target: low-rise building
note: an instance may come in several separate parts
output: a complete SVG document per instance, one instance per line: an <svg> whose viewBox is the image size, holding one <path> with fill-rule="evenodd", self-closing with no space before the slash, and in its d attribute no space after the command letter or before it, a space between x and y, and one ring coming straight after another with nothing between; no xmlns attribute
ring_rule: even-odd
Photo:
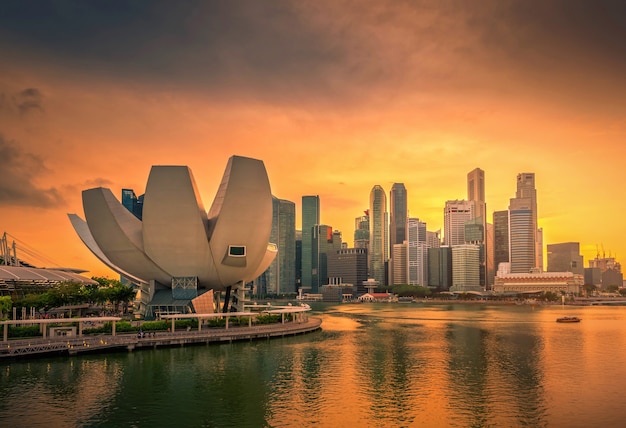
<svg viewBox="0 0 626 428"><path fill-rule="evenodd" d="M580 293L584 282L584 276L570 272L538 272L536 273L510 273L500 274L495 278L494 293L506 293L517 292L521 293L538 292L547 292L571 294L576 294Z"/></svg>

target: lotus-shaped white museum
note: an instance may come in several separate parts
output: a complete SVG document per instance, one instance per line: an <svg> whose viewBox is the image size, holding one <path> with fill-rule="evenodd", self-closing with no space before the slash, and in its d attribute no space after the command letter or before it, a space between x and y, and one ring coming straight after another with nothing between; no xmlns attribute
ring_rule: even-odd
<svg viewBox="0 0 626 428"><path fill-rule="evenodd" d="M172 301L189 301L209 290L222 291L233 287L242 289L244 284L256 278L267 269L277 254L276 245L268 244L272 225L272 199L269 181L265 167L261 160L237 156L232 156L228 161L220 186L209 212L205 211L191 171L187 166L152 166L144 195L142 220L138 219L116 199L110 189L101 187L84 190L82 196L85 220L73 213L68 216L83 243L108 267L139 285L142 291L142 299L147 307L157 294L166 294Z"/></svg>

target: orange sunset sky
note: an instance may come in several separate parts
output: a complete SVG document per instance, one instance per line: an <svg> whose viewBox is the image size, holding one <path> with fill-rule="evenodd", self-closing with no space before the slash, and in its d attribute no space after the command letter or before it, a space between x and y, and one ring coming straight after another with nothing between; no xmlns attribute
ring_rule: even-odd
<svg viewBox="0 0 626 428"><path fill-rule="evenodd" d="M264 160L274 196L296 202L298 229L302 195L320 194L322 222L342 231L344 241L353 242L354 219L368 207L370 188L379 183L388 193L393 182L404 182L408 192L410 216L426 221L429 230L443 229L443 208L446 200L467 198L466 174L477 166L485 171L489 222L493 211L507 209L519 172L536 173L539 225L544 231L544 244L578 241L586 261L596 256L596 246L620 260L626 256L625 185L626 137L626 3L619 1L548 0L544 1L248 1L26 2L11 0L0 2L0 228L48 257L53 265L87 268L91 275L115 276L85 248L71 227L66 213L82 213L81 190L92 187L107 186L119 197L123 186L142 194L152 164L188 165L192 169L206 208L210 207L228 158L235 154Z"/></svg>

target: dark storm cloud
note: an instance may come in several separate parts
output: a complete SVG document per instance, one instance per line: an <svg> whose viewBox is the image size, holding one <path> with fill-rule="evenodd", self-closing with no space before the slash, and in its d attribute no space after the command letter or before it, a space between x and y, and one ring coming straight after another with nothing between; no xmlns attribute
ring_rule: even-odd
<svg viewBox="0 0 626 428"><path fill-rule="evenodd" d="M315 86L321 85L320 71L337 60L339 55L333 46L325 42L287 2L229 1L193 1L173 2L143 1L127 2L107 1L97 2L69 1L29 3L11 1L0 4L0 34L6 45L18 46L54 61L60 61L82 72L99 75L164 82L171 85L176 81L198 85L202 88L219 92L223 88L245 88L262 87L262 93L287 88L296 83Z"/></svg>
<svg viewBox="0 0 626 428"><path fill-rule="evenodd" d="M519 73L562 75L569 72L594 71L599 78L619 76L626 69L626 1L549 0L544 1L504 0L473 2L462 1L340 2L245 1L44 1L34 2L8 1L0 3L0 44L43 57L80 72L106 79L125 79L159 84L167 88L185 86L216 97L271 98L275 103L283 100L345 99L373 89L378 85L397 86L405 82L414 88L424 88L432 83L464 80L474 70L499 69ZM430 65L440 55L446 56L447 63ZM461 29L471 31L476 38L460 33Z"/></svg>
<svg viewBox="0 0 626 428"><path fill-rule="evenodd" d="M523 61L537 61L542 65L562 63L567 66L577 63L584 68L588 65L602 67L608 65L625 69L626 60L626 2L609 0L590 1L584 0L550 0L538 2L522 1L496 2L491 9L485 9L483 14L476 14L470 18L470 24L483 34L482 42L489 47L498 49L514 60ZM531 62L529 66L536 65Z"/></svg>
<svg viewBox="0 0 626 428"><path fill-rule="evenodd" d="M63 205L64 201L56 188L44 189L40 188L32 181L46 170L43 160L32 154L24 152L14 142L8 141L0 134L0 170L2 174L0 181L0 206L21 206L40 207L44 208Z"/></svg>

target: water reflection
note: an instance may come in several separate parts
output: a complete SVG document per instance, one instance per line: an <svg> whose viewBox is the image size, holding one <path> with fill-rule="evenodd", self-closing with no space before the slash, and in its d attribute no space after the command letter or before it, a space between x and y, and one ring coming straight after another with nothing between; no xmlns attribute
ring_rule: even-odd
<svg viewBox="0 0 626 428"><path fill-rule="evenodd" d="M276 340L53 359L5 362L0 365L0 426L125 426L140 427L183 426L291 427L296 426L365 427L614 426L622 422L626 412L609 402L622 393L618 380L626 376L626 334L622 326L626 318L626 308L585 308L581 325L561 325L554 322L559 309L449 305L341 305L317 314L323 318L323 332Z"/></svg>

